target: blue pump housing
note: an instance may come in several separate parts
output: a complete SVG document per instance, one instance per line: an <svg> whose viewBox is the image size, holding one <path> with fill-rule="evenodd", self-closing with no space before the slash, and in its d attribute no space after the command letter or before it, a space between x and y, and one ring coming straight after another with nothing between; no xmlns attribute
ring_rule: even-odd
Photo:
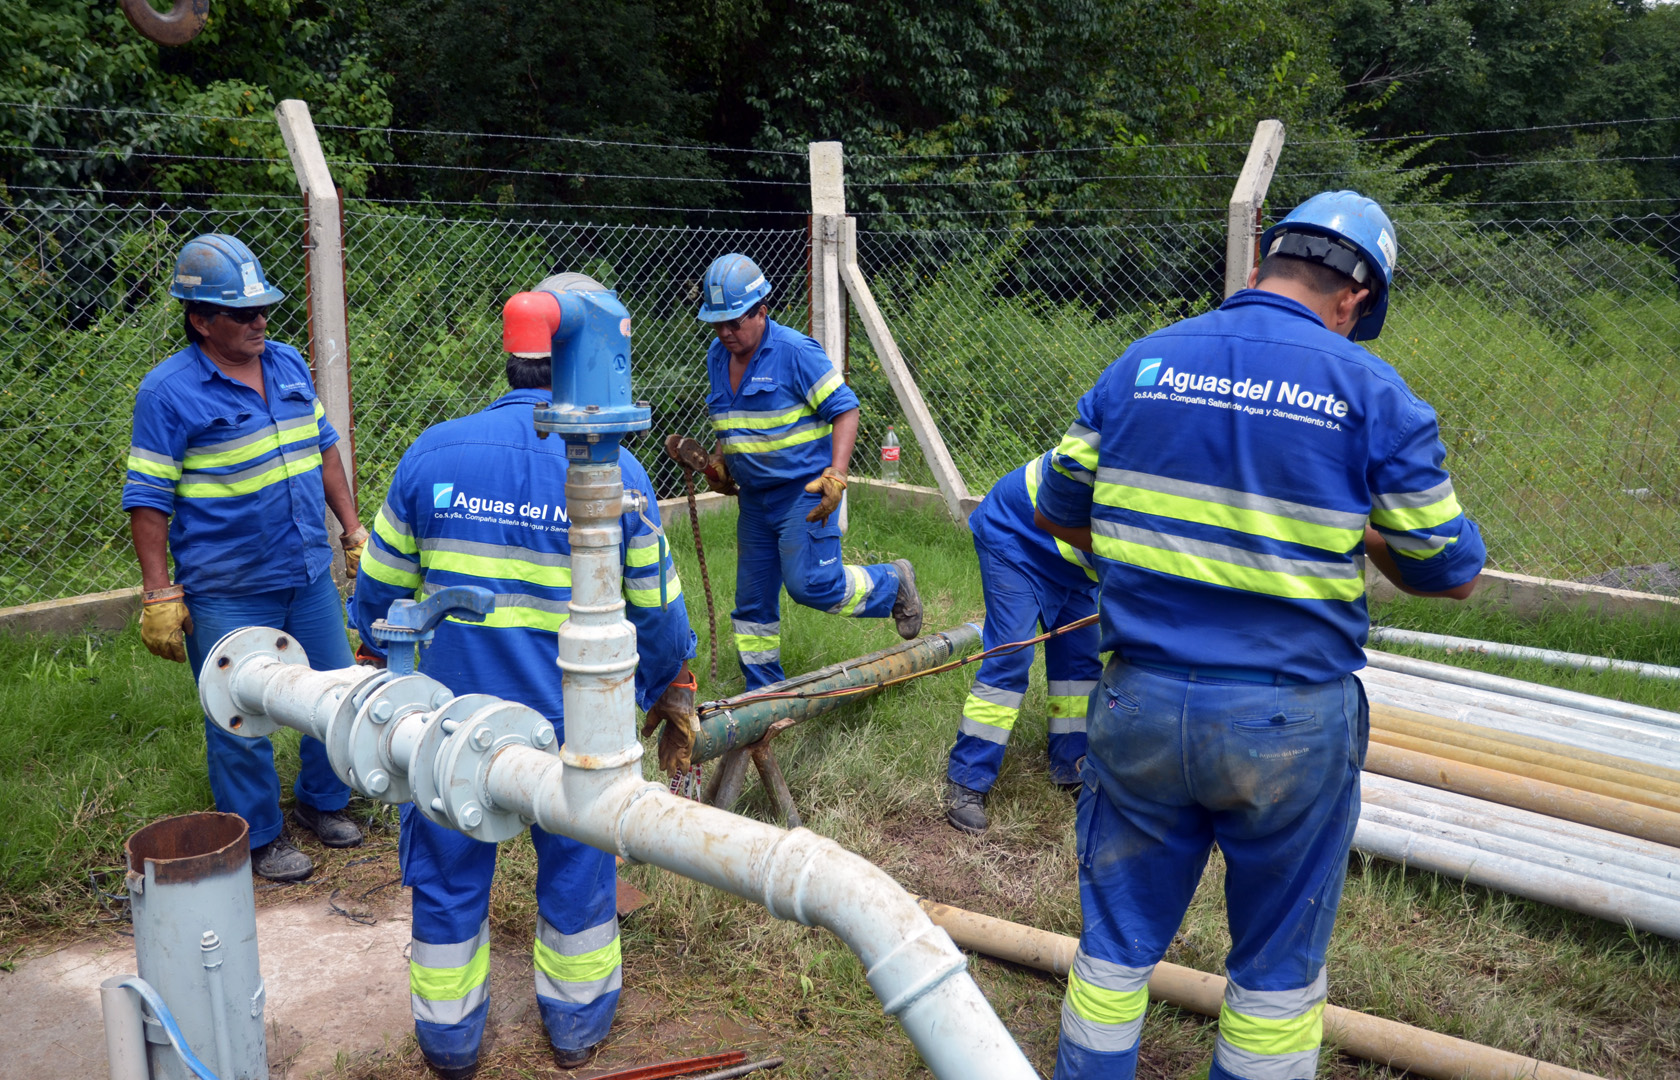
<svg viewBox="0 0 1680 1080"><path fill-rule="evenodd" d="M562 274L545 280L536 290L553 295L560 305L561 322L552 339L552 406L534 410L535 427L541 434L558 433L567 443L568 460L593 463L616 463L622 435L651 427L651 407L632 398L630 370L630 316L616 294L580 274Z"/></svg>

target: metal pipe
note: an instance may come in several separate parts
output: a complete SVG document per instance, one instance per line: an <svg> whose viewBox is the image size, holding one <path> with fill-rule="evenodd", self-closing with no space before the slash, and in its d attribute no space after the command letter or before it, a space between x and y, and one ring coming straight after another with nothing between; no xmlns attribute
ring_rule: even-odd
<svg viewBox="0 0 1680 1080"><path fill-rule="evenodd" d="M101 1007L105 1034L110 1080L150 1080L144 1033L144 1020L138 997L123 985L128 977L119 975L105 980L100 984Z"/></svg>
<svg viewBox="0 0 1680 1080"><path fill-rule="evenodd" d="M223 1077L233 1078L235 1074L228 1023L225 985L221 970L223 961L220 938L213 931L207 930L202 934L200 948L208 985L208 1009L212 1017L219 1074Z"/></svg>
<svg viewBox="0 0 1680 1080"><path fill-rule="evenodd" d="M1645 677L1680 682L1680 667L1631 661L1525 646L1385 627L1372 626L1368 638L1372 643L1445 649L1450 652L1473 652L1501 658L1536 661L1556 666L1597 671L1620 671Z"/></svg>
<svg viewBox="0 0 1680 1080"><path fill-rule="evenodd" d="M868 655L832 665L734 697L706 703L701 710L700 728L690 759L697 763L712 760L735 748L757 742L768 733L773 725L796 723L873 694L879 690L822 698L778 698L766 696L793 691L809 694L851 687L862 687L925 670L971 651L981 641L978 624L966 623L950 629L927 635Z"/></svg>
<svg viewBox="0 0 1680 1080"><path fill-rule="evenodd" d="M1603 1080L1590 1074L1382 1018L1327 1004L1323 1016L1325 1040L1342 1052L1432 1080ZM1073 961L1077 939L922 899L921 907L963 947L1021 965L1065 977ZM1223 1005L1225 978L1164 962L1157 965L1149 981L1150 997L1210 1017L1218 1016Z"/></svg>

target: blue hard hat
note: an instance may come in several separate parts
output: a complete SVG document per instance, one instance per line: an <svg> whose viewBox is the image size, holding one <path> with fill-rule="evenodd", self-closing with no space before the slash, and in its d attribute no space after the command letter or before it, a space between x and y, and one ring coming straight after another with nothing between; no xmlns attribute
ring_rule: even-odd
<svg viewBox="0 0 1680 1080"><path fill-rule="evenodd" d="M700 320L713 323L727 321L745 314L770 295L771 285L757 265L745 255L732 253L718 257L707 268L701 282L702 301L697 316Z"/></svg>
<svg viewBox="0 0 1680 1080"><path fill-rule="evenodd" d="M183 246L168 293L178 299L208 303L234 308L265 306L279 302L286 294L268 283L256 255L240 240L228 234L212 233L196 237Z"/></svg>
<svg viewBox="0 0 1680 1080"><path fill-rule="evenodd" d="M1377 202L1350 190L1321 192L1306 200L1262 234L1262 255L1281 254L1320 262L1343 273L1371 289L1374 299L1368 311L1355 325L1349 338L1358 342L1377 338L1384 322L1397 258L1395 233L1391 221Z"/></svg>

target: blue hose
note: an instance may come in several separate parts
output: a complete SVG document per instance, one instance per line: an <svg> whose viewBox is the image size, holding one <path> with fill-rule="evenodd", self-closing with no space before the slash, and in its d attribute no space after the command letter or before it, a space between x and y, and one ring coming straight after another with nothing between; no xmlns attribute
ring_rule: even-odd
<svg viewBox="0 0 1680 1080"><path fill-rule="evenodd" d="M163 1028L172 1046L185 1065L200 1080L218 1080L215 1074L192 1053L172 1014L162 998L150 984L138 977L127 977L116 985L135 991L150 1009Z"/></svg>

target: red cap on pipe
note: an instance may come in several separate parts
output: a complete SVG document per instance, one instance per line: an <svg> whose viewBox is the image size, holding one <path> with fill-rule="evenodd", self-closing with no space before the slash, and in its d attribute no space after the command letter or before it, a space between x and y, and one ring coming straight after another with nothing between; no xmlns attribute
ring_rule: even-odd
<svg viewBox="0 0 1680 1080"><path fill-rule="evenodd" d="M561 322L561 309L554 295L544 292L521 292L512 296L506 303L503 310L503 347L505 352L528 357L546 357L552 354L552 339Z"/></svg>

